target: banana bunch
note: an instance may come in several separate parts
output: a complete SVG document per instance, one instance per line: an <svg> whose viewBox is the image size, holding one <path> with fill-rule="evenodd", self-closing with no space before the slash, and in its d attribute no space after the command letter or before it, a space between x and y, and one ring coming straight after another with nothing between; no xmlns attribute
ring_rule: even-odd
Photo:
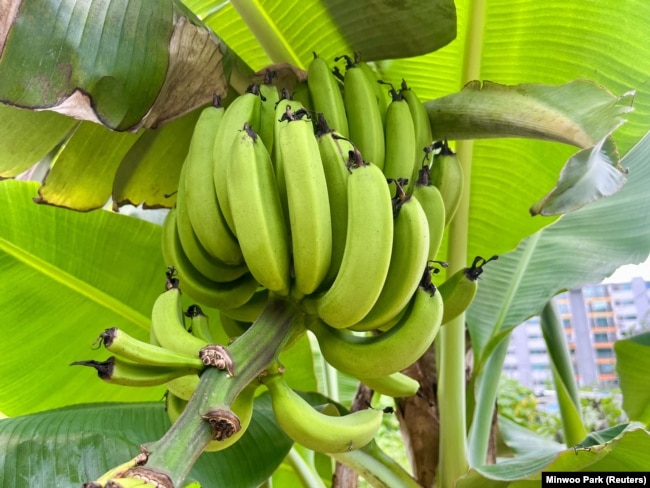
<svg viewBox="0 0 650 488"><path fill-rule="evenodd" d="M196 305L183 312L179 285L192 300L218 310L217 322L230 338L242 335L261 314L271 296L280 296L298 303L307 329L315 335L324 358L335 368L362 381L378 393L396 397L414 395L420 384L402 373L431 346L441 326L461 314L472 302L483 266L492 259L479 258L436 288L431 277L445 264L436 260L445 230L455 214L464 191L462 166L446 141L433 141L428 114L414 91L402 80L398 89L380 79L369 65L345 55L334 59L333 67L315 53L306 77L292 93L273 84L274 74L268 70L261 85L252 85L225 108L217 97L199 116L180 175L176 200L162 226L162 252L169 269L167 289L154 303L149 344L141 342L114 328L104 332L99 341L115 355L105 362L88 361L73 363L95 367L104 381L133 386L166 385L168 414L174 422L198 385L200 372L207 365L228 369L214 343L216 328ZM307 447L321 452L342 452L366 445L377 431L383 411L371 409L340 417L317 411L296 394L277 372L260 378L270 392L277 420L290 437ZM245 388L231 406L237 431L214 440L207 449L220 450L232 444L244 433L251 417L257 381Z"/></svg>

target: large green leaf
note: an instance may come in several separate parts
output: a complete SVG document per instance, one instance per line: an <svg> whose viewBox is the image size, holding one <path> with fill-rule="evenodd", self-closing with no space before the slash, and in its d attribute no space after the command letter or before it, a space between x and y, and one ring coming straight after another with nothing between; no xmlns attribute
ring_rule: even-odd
<svg viewBox="0 0 650 488"><path fill-rule="evenodd" d="M650 390L648 386L647 376L650 366L650 333L646 333L624 340L617 341L614 346L616 354L617 366L617 371L623 396L623 407L630 419L650 425Z"/></svg>
<svg viewBox="0 0 650 488"><path fill-rule="evenodd" d="M222 57L218 41L172 0L145 3L126 0L33 1L11 0L3 9L9 23L0 32L0 100L7 104L28 108L53 110L100 123L117 130L135 130L140 127L153 127L165 121L173 119L211 100L214 93L226 95L226 83L220 63Z"/></svg>
<svg viewBox="0 0 650 488"><path fill-rule="evenodd" d="M30 168L33 164L46 156L79 122L71 118L52 112L37 112L17 108L0 104L0 133L4 135L0 140L0 178L14 177ZM42 130L33 130L34 126L38 126Z"/></svg>
<svg viewBox="0 0 650 488"><path fill-rule="evenodd" d="M360 52L364 60L371 60L415 56L436 50L452 41L456 34L455 10L453 0L430 0L422 2L396 2L381 0L360 3L341 0L329 0L313 1L295 0L279 2L265 0L253 2L237 0L225 3L217 0L184 0L185 4L219 35L221 39L256 71L270 64L287 62L304 69L315 51L329 61L336 56Z"/></svg>
<svg viewBox="0 0 650 488"><path fill-rule="evenodd" d="M514 251L501 256L481 277L477 295L468 312L467 319L475 355L475 403L482 406L476 409L470 439L471 450L477 452L476 459L481 459L490 427L491 409L496 393L494 379L502 370L503 354L498 358L493 357L495 352L502 351L512 329L531 316L539 314L548 300L560 290L578 287L586 283L599 282L623 264L642 262L650 253L650 196L647 191L650 180L650 167L646 164L650 156L650 133L622 159L625 165L630 168L630 180L618 193L563 217L559 221L528 238Z"/></svg>
<svg viewBox="0 0 650 488"><path fill-rule="evenodd" d="M457 0L458 38L437 52L423 56L379 63L384 79L395 83L404 78L425 102L457 92L469 81L478 80L513 86L531 83L562 85L578 79L592 80L618 96L635 89L634 112L626 115L627 122L613 134L619 149L624 155L650 128L650 87L646 81L650 66L650 32L645 24L650 12L650 4L643 1L615 2L595 0L587 4L550 0L542 4L529 0L514 2L492 0L485 2ZM476 255L488 255L516 247L522 239L552 222L551 218L530 217L529 208L555 186L560 169L575 150L566 145L525 139L485 139L474 142L471 164L471 191L468 223L469 235L467 250L470 261ZM562 102L574 107L573 97ZM444 259L448 255L445 247L440 256ZM505 101L500 110L507 110L509 104Z"/></svg>
<svg viewBox="0 0 650 488"><path fill-rule="evenodd" d="M641 472L650 470L650 458L646 455L650 445L650 433L637 424L621 426L614 430L601 432L597 442L593 442L588 438L578 447L559 452L552 446L544 447L507 461L493 465L484 465L470 470L468 474L460 479L456 485L457 487L503 488L511 486L539 486L542 471L576 472L619 471Z"/></svg>
<svg viewBox="0 0 650 488"><path fill-rule="evenodd" d="M104 211L85 214L34 204L37 184L6 180L0 183L0 268L3 274L2 296L3 310L0 373L3 379L0 389L0 411L12 416L70 404L100 401L131 401L159 399L164 391L159 388L145 389L123 388L105 384L87 369L67 366L73 361L93 358L105 360L106 352L92 350L93 341L105 328L117 326L142 339L148 339L149 316L154 299L163 288L165 269L160 250L160 228L153 224Z"/></svg>
<svg viewBox="0 0 650 488"><path fill-rule="evenodd" d="M5 488L39 488L80 486L84 482L94 480L114 466L119 465L139 454L141 445L160 439L170 425L162 402L152 403L109 403L87 404L0 421L0 478ZM271 475L293 444L275 422L267 393L256 398L253 416L248 430L237 443L224 451L202 454L190 473L187 481L197 480L204 486L235 486L243 488L254 488Z"/></svg>

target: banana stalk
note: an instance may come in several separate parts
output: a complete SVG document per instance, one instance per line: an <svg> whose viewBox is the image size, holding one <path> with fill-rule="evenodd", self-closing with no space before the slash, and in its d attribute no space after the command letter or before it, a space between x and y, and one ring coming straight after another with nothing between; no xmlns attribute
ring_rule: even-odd
<svg viewBox="0 0 650 488"><path fill-rule="evenodd" d="M214 438L210 423L200 417L218 405L221 409L228 407L245 387L259 376L277 357L286 344L298 335L304 333L303 316L296 306L289 301L279 298L270 298L269 303L258 319L249 329L227 348L228 353L233 362L233 376L229 378L224 372L216 368L210 368L201 375L198 387L183 412L167 433L150 448L151 453L145 467L150 471L165 473L169 476L174 486L181 486L191 468L205 448Z"/></svg>

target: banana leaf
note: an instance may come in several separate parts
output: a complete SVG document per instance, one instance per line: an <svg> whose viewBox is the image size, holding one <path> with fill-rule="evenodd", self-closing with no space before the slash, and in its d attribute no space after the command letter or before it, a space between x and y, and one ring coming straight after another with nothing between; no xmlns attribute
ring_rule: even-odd
<svg viewBox="0 0 650 488"><path fill-rule="evenodd" d="M159 226L139 219L102 210L86 213L79 213L53 207L36 205L32 200L37 194L38 184L31 182L0 180L0 268L3 272L3 300L0 374L3 378L0 388L0 412L11 417L81 403L119 401L131 402L160 400L165 392L163 387L144 388L122 387L104 383L88 368L69 367L71 362L88 359L104 360L111 354L92 345L99 334L109 327L119 327L139 339L148 341L151 308L157 295L164 290L166 267L161 255ZM305 338L285 352L282 359L287 368L297 370L291 376L291 386L307 389L316 388L315 372L306 366L311 355L310 343ZM218 320L215 313L210 320Z"/></svg>
<svg viewBox="0 0 650 488"><path fill-rule="evenodd" d="M0 420L0 477L5 488L31 488L59 486L80 486L85 482L97 479L111 467L120 465L138 454L141 446L159 439L168 429L170 424L162 401L146 403L90 403L13 418ZM256 397L252 421L246 432L236 444L223 451L203 453L189 474L187 482L198 481L204 486L233 486L254 488L271 475L293 444L275 422L268 393Z"/></svg>

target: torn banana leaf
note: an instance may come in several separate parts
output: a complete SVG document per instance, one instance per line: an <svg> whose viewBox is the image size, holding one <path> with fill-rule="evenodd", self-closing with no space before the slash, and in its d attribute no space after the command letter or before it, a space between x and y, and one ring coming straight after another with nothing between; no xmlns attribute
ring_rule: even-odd
<svg viewBox="0 0 650 488"><path fill-rule="evenodd" d="M49 110L102 124L111 129L134 132L143 127L154 127L174 119L211 100L214 94L226 96L227 86L221 63L223 56L219 40L190 13L178 0L143 2L130 0L86 1L8 0L3 7L3 18L0 23L0 99L4 104L37 110Z"/></svg>

